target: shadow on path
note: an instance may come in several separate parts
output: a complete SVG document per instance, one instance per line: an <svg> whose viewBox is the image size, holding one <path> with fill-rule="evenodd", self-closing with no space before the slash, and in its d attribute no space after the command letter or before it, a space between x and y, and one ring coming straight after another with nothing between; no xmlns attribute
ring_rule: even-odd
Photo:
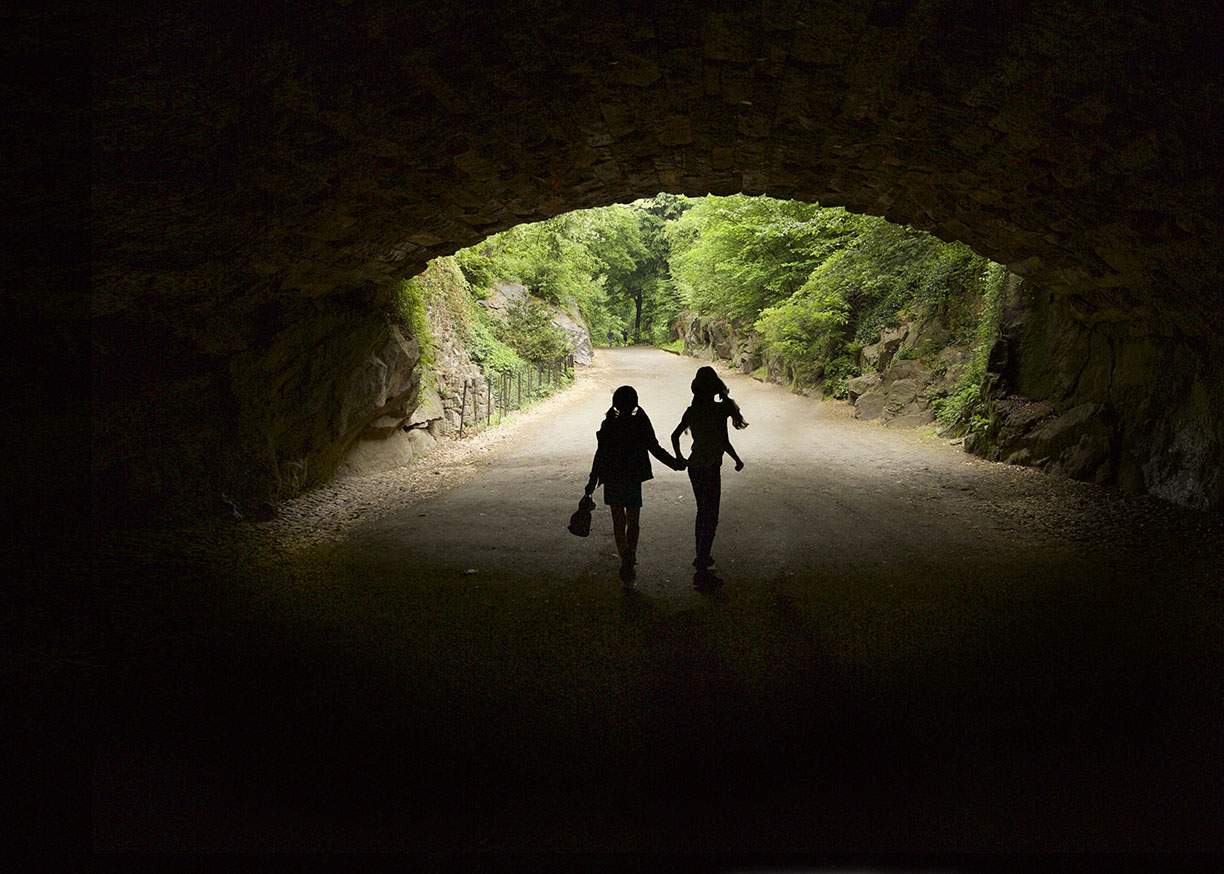
<svg viewBox="0 0 1224 874"><path fill-rule="evenodd" d="M292 556L213 544L185 553L182 540L107 542L99 553L107 669L97 682L108 703L96 725L94 840L104 850L393 849L405 850L762 852L1220 849L1223 698L1218 520L1141 502L1090 544L1054 534L1036 520L1063 514L1066 530L1087 530L1122 498L1036 478L855 422L773 387L740 380L733 390L753 425L735 444L748 465L741 481L728 478L717 550L726 584L706 593L692 589L692 497L682 475L666 472L647 484L637 588L624 590L602 506L589 539L571 538L563 528L584 481L599 413L581 404L540 425L461 488L354 531L342 544ZM643 350L625 350L585 378L635 384L660 428L677 420L694 362Z"/></svg>

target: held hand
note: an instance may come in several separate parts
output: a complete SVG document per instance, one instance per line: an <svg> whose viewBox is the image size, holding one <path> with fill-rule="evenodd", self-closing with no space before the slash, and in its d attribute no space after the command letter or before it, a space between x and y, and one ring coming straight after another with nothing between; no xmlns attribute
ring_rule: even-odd
<svg viewBox="0 0 1224 874"><path fill-rule="evenodd" d="M686 469L688 465L687 461L682 455L677 454L676 459L676 464L674 469L678 471L682 471Z"/></svg>
<svg viewBox="0 0 1224 874"><path fill-rule="evenodd" d="M740 471L744 468L744 464L742 460L736 458L735 467L735 471Z"/></svg>

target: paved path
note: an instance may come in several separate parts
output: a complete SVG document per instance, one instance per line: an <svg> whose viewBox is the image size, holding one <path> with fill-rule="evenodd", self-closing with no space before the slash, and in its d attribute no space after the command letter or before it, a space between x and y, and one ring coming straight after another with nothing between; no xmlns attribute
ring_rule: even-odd
<svg viewBox="0 0 1224 874"><path fill-rule="evenodd" d="M597 426L617 384L632 383L664 444L690 397L687 386L699 362L650 349L607 350L555 415L530 422L464 486L361 527L274 577L226 577L172 671L148 681L163 697L111 728L100 754L95 833L107 847L775 852L1221 848L1222 601L1214 541L1185 531L1220 531L1197 516L966 456L946 441L851 420L846 405L820 403L732 373L726 377L751 426L731 435L747 469L724 468L722 519L714 551L726 584L711 593L691 587L693 501L686 477L658 465L644 491L638 584L622 589L605 508L585 540L564 531L588 471Z"/></svg>

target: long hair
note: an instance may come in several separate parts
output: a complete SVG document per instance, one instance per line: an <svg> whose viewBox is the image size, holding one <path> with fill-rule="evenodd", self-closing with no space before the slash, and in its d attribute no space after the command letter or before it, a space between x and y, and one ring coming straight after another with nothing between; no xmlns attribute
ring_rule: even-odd
<svg viewBox="0 0 1224 874"><path fill-rule="evenodd" d="M711 366L704 366L699 368L691 384L691 390L695 396L713 398L721 396L721 402L729 407L731 421L735 429L740 430L746 428L748 424L737 404L730 396L728 387Z"/></svg>

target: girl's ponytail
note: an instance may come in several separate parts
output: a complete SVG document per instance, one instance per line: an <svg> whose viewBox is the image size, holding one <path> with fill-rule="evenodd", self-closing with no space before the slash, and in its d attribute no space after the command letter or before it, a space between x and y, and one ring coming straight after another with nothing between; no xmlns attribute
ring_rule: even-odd
<svg viewBox="0 0 1224 874"><path fill-rule="evenodd" d="M717 395L721 396L723 402L730 406L730 416L733 427L737 430L741 430L747 427L748 424L736 402L730 397L729 390L724 381L718 378L718 384Z"/></svg>
<svg viewBox="0 0 1224 874"><path fill-rule="evenodd" d="M730 398L729 394L725 387L721 393L723 402L729 405L730 409L730 416L733 427L737 430L741 430L747 427L748 424L736 402Z"/></svg>

